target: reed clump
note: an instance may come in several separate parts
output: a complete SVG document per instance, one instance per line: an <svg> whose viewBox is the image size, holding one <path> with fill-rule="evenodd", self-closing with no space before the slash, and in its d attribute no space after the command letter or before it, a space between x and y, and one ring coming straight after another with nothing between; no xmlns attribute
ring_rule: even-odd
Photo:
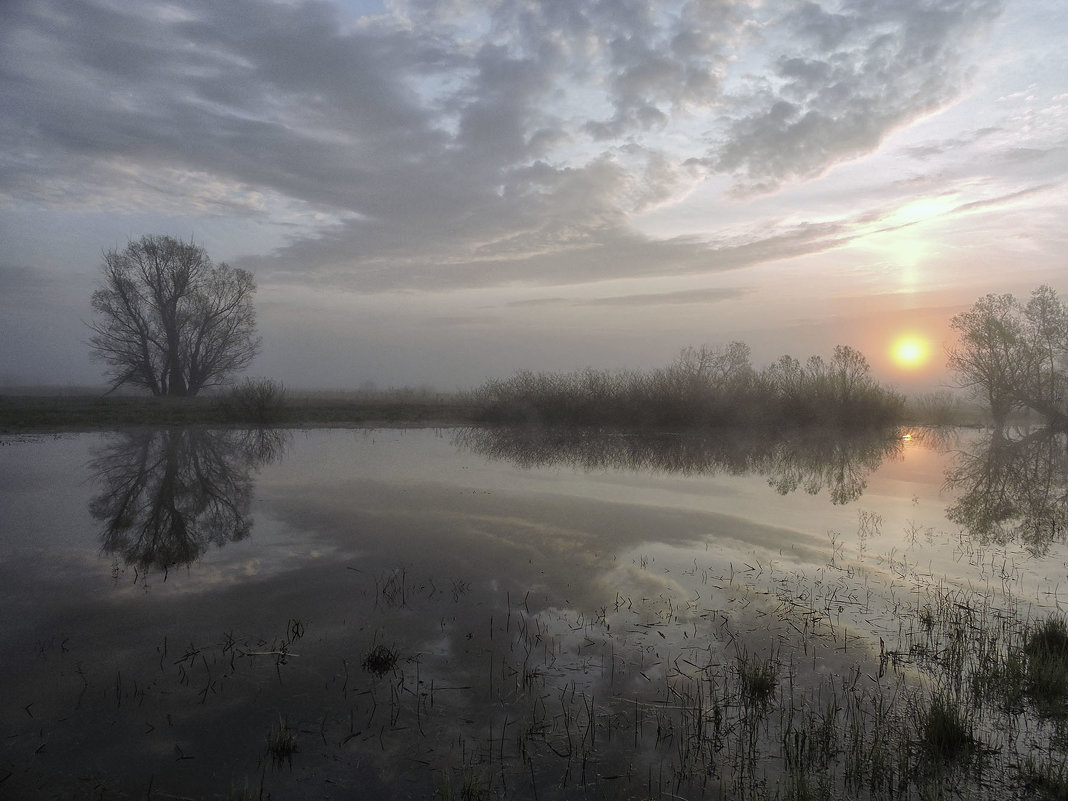
<svg viewBox="0 0 1068 801"><path fill-rule="evenodd" d="M778 680L778 670L773 658L759 659L742 656L738 662L738 675L742 700L746 706L760 708L768 706L774 697Z"/></svg>
<svg viewBox="0 0 1068 801"><path fill-rule="evenodd" d="M1068 624L1062 616L1051 616L1040 623L1028 633L1025 644L1027 687L1028 693L1038 707L1048 712L1063 712L1068 691Z"/></svg>
<svg viewBox="0 0 1068 801"><path fill-rule="evenodd" d="M920 727L921 742L930 756L948 762L964 756L969 752L974 741L971 724L961 706L942 693L936 693L932 698L930 704L921 716Z"/></svg>

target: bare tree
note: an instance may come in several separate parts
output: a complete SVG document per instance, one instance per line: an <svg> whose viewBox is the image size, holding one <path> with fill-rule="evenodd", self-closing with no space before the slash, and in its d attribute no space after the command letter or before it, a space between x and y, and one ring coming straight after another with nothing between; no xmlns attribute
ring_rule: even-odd
<svg viewBox="0 0 1068 801"><path fill-rule="evenodd" d="M948 351L948 365L957 375L960 386L971 390L988 402L996 425L1001 428L1011 411L1021 406L1017 393L1025 366L1019 359L1022 340L1019 303L1013 296L988 294L975 303L970 310L955 315L949 323L959 336L959 342Z"/></svg>
<svg viewBox="0 0 1068 801"><path fill-rule="evenodd" d="M1050 424L1062 427L1068 424L1066 361L1068 357L1068 310L1049 286L1041 286L1034 291L1029 302L1023 306L1012 294L986 295L969 310L954 316L949 324L959 335L958 343L949 349L948 367L954 370L962 387L970 388L989 403L996 425L1002 426L1013 409L1032 409L1041 414Z"/></svg>
<svg viewBox="0 0 1068 801"><path fill-rule="evenodd" d="M255 312L252 301L256 286L252 274L224 263L214 264L202 247L166 236L155 235L129 241L125 249L106 251L102 267L104 283L92 293L91 304L97 318L89 325L92 332L90 340L94 356L107 364L113 390L124 384L142 387L157 395L194 395L204 388L224 383L231 374L246 367L258 352L260 341L255 332Z"/></svg>
<svg viewBox="0 0 1068 801"><path fill-rule="evenodd" d="M1027 344L1026 381L1022 394L1028 405L1052 422L1065 422L1068 418L1068 373L1064 370L1068 362L1068 306L1061 302L1051 287L1044 285L1034 291L1024 310L1024 330Z"/></svg>

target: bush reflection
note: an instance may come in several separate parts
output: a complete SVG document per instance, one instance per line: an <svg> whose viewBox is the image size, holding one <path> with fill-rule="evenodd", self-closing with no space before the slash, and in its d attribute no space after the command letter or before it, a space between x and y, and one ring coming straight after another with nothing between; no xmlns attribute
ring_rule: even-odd
<svg viewBox="0 0 1068 801"><path fill-rule="evenodd" d="M902 446L899 433L892 429L851 433L815 429L786 434L718 432L675 434L562 429L505 427L466 429L457 436L459 445L491 458L510 460L523 468L561 464L585 470L613 468L665 472L685 475L724 473L734 475L757 474L767 477L769 485L784 495L800 489L814 495L826 490L834 504L845 504L860 498L867 486L868 477L885 459L899 456Z"/></svg>

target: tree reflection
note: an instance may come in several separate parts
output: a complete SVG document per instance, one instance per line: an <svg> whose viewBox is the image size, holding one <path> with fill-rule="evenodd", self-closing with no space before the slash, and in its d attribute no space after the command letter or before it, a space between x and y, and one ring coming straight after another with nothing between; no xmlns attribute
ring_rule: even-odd
<svg viewBox="0 0 1068 801"><path fill-rule="evenodd" d="M757 474L767 477L769 484L783 495L802 489L812 495L827 490L833 503L846 504L860 497L866 488L868 477L885 459L899 455L902 441L895 430L849 433L816 429L781 435L722 432L674 434L502 427L466 429L457 436L460 445L487 457L509 460L522 467L562 464L585 470L613 468L674 473L685 475L726 473L734 475Z"/></svg>
<svg viewBox="0 0 1068 801"><path fill-rule="evenodd" d="M91 515L104 523L102 538L104 551L119 556L126 565L145 571L155 569L165 571L174 566L192 563L212 544L219 546L248 537L252 524L248 515L252 494L251 471L281 456L289 435L276 430L210 430L192 428L186 429L133 429L99 451L90 467L102 491L89 502Z"/></svg>
<svg viewBox="0 0 1068 801"><path fill-rule="evenodd" d="M1047 429L1041 429L1020 437L1009 437L998 429L971 451L958 451L954 465L947 473L947 486L961 493L959 499L947 511L947 516L983 543L1003 544L1015 540L1021 541L1034 555L1044 554L1055 539L1065 539L1068 524L1068 435Z"/></svg>

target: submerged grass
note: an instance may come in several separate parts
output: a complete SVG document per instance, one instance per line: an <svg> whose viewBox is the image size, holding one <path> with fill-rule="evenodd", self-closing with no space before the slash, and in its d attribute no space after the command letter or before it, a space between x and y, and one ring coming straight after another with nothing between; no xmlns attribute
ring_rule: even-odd
<svg viewBox="0 0 1068 801"><path fill-rule="evenodd" d="M855 565L830 571L817 582L754 565L749 578L709 572L700 581L714 597L679 605L667 596L621 594L594 617L513 596L486 621L458 621L471 660L452 673L454 654L421 653L401 662L395 649L380 644L379 627L366 632L365 677L341 662L327 684L317 664L301 686L299 660L273 659L289 641L305 637L304 624L290 619L284 639L247 643L227 635L219 646L190 646L180 659L160 653L159 671L178 670L176 684L116 677L116 702L127 696L144 705L146 690L209 702L217 687L250 683L258 660L265 660L262 683L251 682L257 699L275 682L282 698L320 687L323 709L301 712L305 719L322 716L306 769L346 771L350 760L373 763L386 779L416 772L410 782L445 801L590 797L773 800L835 799L1064 798L1068 749L1060 708L1036 693L1037 682L1011 698L1012 683L1021 676L1063 674L1068 628L1056 615L1033 624L988 597L921 585L879 630L895 643L878 647L851 627L877 613L861 603L851 624L836 611L862 581ZM485 608L484 589L455 593L456 583L418 576L407 566L390 571L421 588L402 605L379 604L380 581L364 577L366 612L385 628L437 613L441 632L451 631L445 608ZM272 766L292 765L298 749L298 730L281 716L266 736L266 758ZM263 775L257 797L285 797L290 770ZM229 798L253 798L247 785L230 789ZM756 656L746 650L758 641L775 645Z"/></svg>
<svg viewBox="0 0 1068 801"><path fill-rule="evenodd" d="M483 781L473 766L464 766L459 770L460 776L460 784L458 792L453 789L453 770L447 767L442 770L437 791L442 801L482 801L484 794Z"/></svg>
<svg viewBox="0 0 1068 801"><path fill-rule="evenodd" d="M297 750L297 731L291 728L284 719L280 719L269 731L267 737L267 750L272 761L276 766L285 763L292 764L292 756Z"/></svg>
<svg viewBox="0 0 1068 801"><path fill-rule="evenodd" d="M778 672L773 658L762 660L742 655L738 659L737 669L741 695L743 704L749 707L766 707L773 699L777 686Z"/></svg>
<svg viewBox="0 0 1068 801"><path fill-rule="evenodd" d="M535 589L528 593L424 573L416 564L362 571L341 568L352 624L339 651L306 667L288 648L298 638L321 652L330 641L291 617L282 637L249 642L227 634L220 643L189 647L180 659L163 644L148 678L124 667L122 675L84 676L87 704L109 701L108 715L163 716L189 702L209 706L217 695L248 687L250 704L303 702L300 770L274 771L262 779L258 797L308 797L307 776L319 772L352 784L370 773L383 785L402 786L409 796L469 800L582 798L776 800L1066 798L1067 722L1063 701L1068 680L1068 623L1059 614L1038 619L1008 591L952 589L888 559L869 572L832 540L831 561L814 576L765 564L697 564L656 584L665 567L641 557L640 588L631 595L622 581L594 615ZM299 732L283 717L269 730L263 764L292 765ZM857 542L870 544L886 521L861 513L857 519ZM381 644L381 632L411 632L403 653ZM351 654L362 655L364 672L350 669ZM247 786L230 797L250 798Z"/></svg>
<svg viewBox="0 0 1068 801"><path fill-rule="evenodd" d="M381 676L394 669L398 661L398 655L395 650L384 645L379 644L370 651L362 662L362 667L368 672L376 676Z"/></svg>

